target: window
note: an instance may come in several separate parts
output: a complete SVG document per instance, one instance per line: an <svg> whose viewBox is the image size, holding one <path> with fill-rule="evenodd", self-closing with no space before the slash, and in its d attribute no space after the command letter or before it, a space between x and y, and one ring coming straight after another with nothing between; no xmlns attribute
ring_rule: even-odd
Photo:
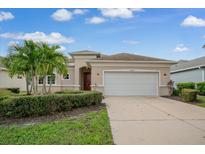
<svg viewBox="0 0 205 154"><path fill-rule="evenodd" d="M70 79L70 75L68 74L67 74L63 76L63 79Z"/></svg>
<svg viewBox="0 0 205 154"><path fill-rule="evenodd" d="M19 75L18 74L17 79L22 79L22 76Z"/></svg>
<svg viewBox="0 0 205 154"><path fill-rule="evenodd" d="M39 77L38 84L43 84L43 77Z"/></svg>
<svg viewBox="0 0 205 154"><path fill-rule="evenodd" d="M51 74L53 75L49 75L47 78L47 82L49 85L51 81L51 84L55 84L55 74Z"/></svg>

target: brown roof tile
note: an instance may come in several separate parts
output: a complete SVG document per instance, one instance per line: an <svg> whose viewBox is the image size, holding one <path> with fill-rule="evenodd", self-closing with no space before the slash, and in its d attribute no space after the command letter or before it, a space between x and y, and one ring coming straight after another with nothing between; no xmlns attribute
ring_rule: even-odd
<svg viewBox="0 0 205 154"><path fill-rule="evenodd" d="M115 60L130 61L167 61L169 60L162 59L151 57L144 56L132 54L126 53L120 53L118 54L111 55L109 56L104 56L97 59L100 60Z"/></svg>

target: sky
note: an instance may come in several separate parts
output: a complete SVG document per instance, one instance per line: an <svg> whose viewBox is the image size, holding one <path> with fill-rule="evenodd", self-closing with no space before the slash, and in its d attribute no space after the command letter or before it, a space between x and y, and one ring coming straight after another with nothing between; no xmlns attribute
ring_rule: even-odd
<svg viewBox="0 0 205 154"><path fill-rule="evenodd" d="M76 9L0 9L0 56L6 56L8 52L8 47L13 44L22 44L23 40L30 40L46 42L52 45L57 44L61 46L61 51L67 55L71 52L82 50L89 50L101 52L108 55L125 52L141 55L161 58L173 60L190 59L205 56L205 51L202 47L205 43L205 9L133 9Z"/></svg>

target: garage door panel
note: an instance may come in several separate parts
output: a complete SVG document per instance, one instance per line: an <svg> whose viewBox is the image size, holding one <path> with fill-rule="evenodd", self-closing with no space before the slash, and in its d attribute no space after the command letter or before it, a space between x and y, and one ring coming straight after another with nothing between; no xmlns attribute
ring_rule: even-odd
<svg viewBox="0 0 205 154"><path fill-rule="evenodd" d="M126 72L105 72L104 77L104 85L105 95L149 95L154 96L152 95L157 95L158 85L158 73L152 73L132 72L134 73Z"/></svg>

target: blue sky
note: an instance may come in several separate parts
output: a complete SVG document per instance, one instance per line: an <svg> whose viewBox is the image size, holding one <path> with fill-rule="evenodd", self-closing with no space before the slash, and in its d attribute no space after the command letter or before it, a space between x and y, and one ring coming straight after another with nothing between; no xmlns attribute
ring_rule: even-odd
<svg viewBox="0 0 205 154"><path fill-rule="evenodd" d="M23 39L32 39L35 41L45 41L51 44L58 44L62 46L62 51L66 54L73 51L84 50L90 50L99 51L105 54L112 54L122 52L127 52L142 55L157 57L174 60L185 59L190 59L202 56L205 56L205 49L202 49L202 45L205 44L205 9L0 9L0 56L6 56L8 49L8 45L15 43L21 43Z"/></svg>

